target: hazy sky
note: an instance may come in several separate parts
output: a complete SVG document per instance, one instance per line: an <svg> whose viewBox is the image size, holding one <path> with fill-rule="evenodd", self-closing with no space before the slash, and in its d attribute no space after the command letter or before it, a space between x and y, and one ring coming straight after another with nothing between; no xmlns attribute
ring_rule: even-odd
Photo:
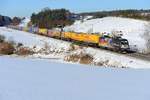
<svg viewBox="0 0 150 100"><path fill-rule="evenodd" d="M150 0L0 0L0 14L5 15L12 16L30 16L33 12L37 12L46 7L52 8L64 8L68 9L73 12L86 12L91 11L108 10L125 9L150 9Z"/></svg>

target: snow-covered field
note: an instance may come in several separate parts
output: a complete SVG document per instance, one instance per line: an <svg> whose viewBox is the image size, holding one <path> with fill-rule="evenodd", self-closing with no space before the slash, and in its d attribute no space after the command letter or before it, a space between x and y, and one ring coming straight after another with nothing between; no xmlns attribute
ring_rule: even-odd
<svg viewBox="0 0 150 100"><path fill-rule="evenodd" d="M150 85L149 87L150 81L150 70L120 69L102 68L77 65L72 64L72 65L68 64L56 63L52 62L49 60L34 59L14 58L6 56L0 56L0 100L149 100L150 98Z"/></svg>
<svg viewBox="0 0 150 100"><path fill-rule="evenodd" d="M0 34L4 35L7 40L13 40L18 43L23 43L23 45L32 48L36 50L34 51L40 50L44 50L45 47L48 47L49 52L47 53L42 52L40 53L25 57L16 57L16 55L8 56L0 56L0 100L149 100L150 98L150 86L149 88L150 80L150 69L142 69L145 68L150 68L150 62L145 61L110 52L105 50L101 50L88 47L86 47L72 51L69 51L71 43L63 41L41 36L29 33L6 28L4 27L0 27ZM96 67L87 65L76 64L70 63L64 61L64 57L71 54L79 54L82 52L92 55L95 63L104 62L108 61L106 65ZM123 67L121 66L132 68L143 68L141 69L133 69L111 68L103 68L106 67L113 67L118 67Z"/></svg>
<svg viewBox="0 0 150 100"><path fill-rule="evenodd" d="M92 55L93 59L93 62L97 64L100 63L105 63L101 65L104 67L117 67L142 68L150 68L150 62L134 58L125 56L125 55L118 54L110 52L106 50L95 49L90 47L85 47L81 49L78 49L73 51L69 51L70 49L70 45L71 43L60 40L50 38L37 35L26 32L19 31L11 29L5 28L6 27L1 27L0 30L0 34L5 35L7 39L12 39L16 42L19 43L23 43L24 45L34 49L35 51L39 50L44 51L45 47L48 47L48 53L41 52L37 54L32 55L29 57L34 58L41 58L46 59L44 58L51 59L57 59L62 62L64 62L64 60L66 57L66 56L74 54L79 54L84 53Z"/></svg>
<svg viewBox="0 0 150 100"><path fill-rule="evenodd" d="M137 49L140 52L145 53L149 52L146 45L146 42L143 36L146 27L145 27L148 23L147 21L137 20L128 18L114 17L106 17L102 18L87 20L83 21L85 22L77 21L72 25L67 27L65 27L66 32L67 31L83 32L88 33L102 33L106 32L107 33L111 33L115 31L122 31L123 37L127 39L128 39L129 43L133 49Z"/></svg>

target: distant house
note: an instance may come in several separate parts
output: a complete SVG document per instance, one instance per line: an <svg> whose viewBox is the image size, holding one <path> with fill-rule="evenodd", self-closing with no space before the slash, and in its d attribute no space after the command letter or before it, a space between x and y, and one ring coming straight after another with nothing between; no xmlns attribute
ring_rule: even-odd
<svg viewBox="0 0 150 100"><path fill-rule="evenodd" d="M81 18L82 17L78 14L71 13L68 17L70 20L80 20Z"/></svg>
<svg viewBox="0 0 150 100"><path fill-rule="evenodd" d="M0 15L0 26L2 26L9 25L11 22L12 21L10 17L6 16L4 16Z"/></svg>

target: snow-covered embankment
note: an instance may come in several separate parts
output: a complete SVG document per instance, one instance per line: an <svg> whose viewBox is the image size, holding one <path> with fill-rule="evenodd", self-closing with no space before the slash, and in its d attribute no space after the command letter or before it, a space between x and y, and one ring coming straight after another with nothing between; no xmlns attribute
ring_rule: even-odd
<svg viewBox="0 0 150 100"><path fill-rule="evenodd" d="M93 63L90 64L94 65L92 64L100 65L106 67L121 67L138 68L149 68L150 64L150 62L140 60L122 55L110 52L106 50L102 50L96 49L89 47L85 47L81 48L71 51L70 48L71 43L60 40L50 38L37 35L26 32L19 31L11 29L5 28L6 27L1 27L0 30L0 34L5 35L7 39L12 39L16 42L22 43L22 44L31 48L34 48L35 51L41 51L29 57L51 58L55 58L59 59L64 62L64 60L68 55L77 54L81 54L83 53L91 55L93 58ZM48 49L45 51L46 47ZM78 63L77 61L76 63Z"/></svg>

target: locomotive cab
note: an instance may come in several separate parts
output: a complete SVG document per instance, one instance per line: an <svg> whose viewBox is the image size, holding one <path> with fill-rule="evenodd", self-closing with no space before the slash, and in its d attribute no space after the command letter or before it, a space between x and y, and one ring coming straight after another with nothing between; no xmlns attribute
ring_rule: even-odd
<svg viewBox="0 0 150 100"><path fill-rule="evenodd" d="M124 39L120 37L116 37L114 38L113 39L113 46L117 49L123 51L128 51L129 49L129 44L127 39Z"/></svg>
<svg viewBox="0 0 150 100"><path fill-rule="evenodd" d="M121 39L120 42L120 46L121 50L126 50L124 51L129 50L129 44L127 39Z"/></svg>

